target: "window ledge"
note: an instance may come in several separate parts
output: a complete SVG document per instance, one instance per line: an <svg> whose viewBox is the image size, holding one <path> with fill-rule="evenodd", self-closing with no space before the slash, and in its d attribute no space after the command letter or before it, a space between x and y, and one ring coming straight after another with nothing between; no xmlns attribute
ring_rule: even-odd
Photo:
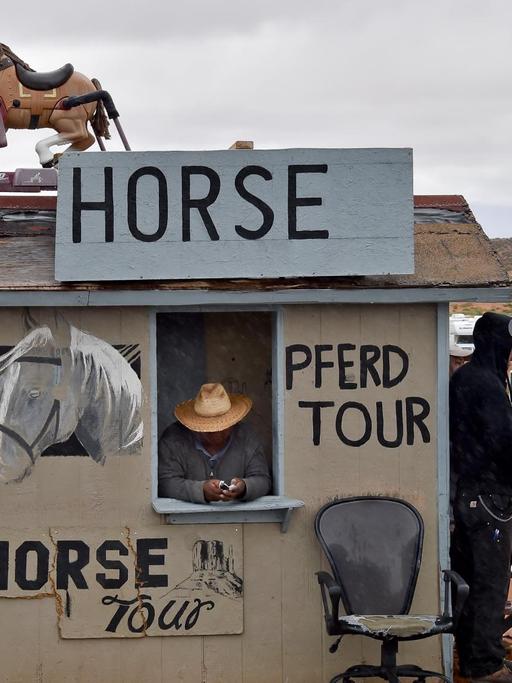
<svg viewBox="0 0 512 683"><path fill-rule="evenodd" d="M153 502L153 507L156 512L165 515L167 524L221 523L280 522L283 534L287 530L293 510L305 506L303 501L283 496L264 496L249 502L215 502L208 504L192 503L170 498L156 498Z"/></svg>

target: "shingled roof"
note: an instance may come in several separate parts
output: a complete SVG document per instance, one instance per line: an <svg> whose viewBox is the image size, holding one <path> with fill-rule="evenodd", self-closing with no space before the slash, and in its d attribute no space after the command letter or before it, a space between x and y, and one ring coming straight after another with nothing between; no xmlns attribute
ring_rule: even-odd
<svg viewBox="0 0 512 683"><path fill-rule="evenodd" d="M512 238L496 238L491 240L492 246L496 253L498 258L507 272L510 281L512 278Z"/></svg>
<svg viewBox="0 0 512 683"><path fill-rule="evenodd" d="M415 273L411 275L396 275L361 277L332 277L244 280L111 282L105 283L59 283L54 278L54 258L56 198L52 196L0 195L0 290L61 290L66 291L112 289L153 289L172 290L211 289L232 290L245 289L327 288L338 289L444 287L484 287L509 285L509 274L494 250L494 246L475 219L464 197L459 195L415 196Z"/></svg>

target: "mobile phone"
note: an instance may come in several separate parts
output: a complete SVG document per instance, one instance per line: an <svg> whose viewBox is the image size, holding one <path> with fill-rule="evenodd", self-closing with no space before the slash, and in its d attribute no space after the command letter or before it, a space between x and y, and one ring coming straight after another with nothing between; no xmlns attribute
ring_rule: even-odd
<svg viewBox="0 0 512 683"><path fill-rule="evenodd" d="M219 487L224 491L229 491L230 489L229 484L222 480L222 481L219 482Z"/></svg>

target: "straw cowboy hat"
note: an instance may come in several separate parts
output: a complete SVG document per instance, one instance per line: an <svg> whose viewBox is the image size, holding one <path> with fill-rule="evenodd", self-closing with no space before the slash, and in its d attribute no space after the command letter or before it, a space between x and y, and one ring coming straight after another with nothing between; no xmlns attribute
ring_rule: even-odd
<svg viewBox="0 0 512 683"><path fill-rule="evenodd" d="M449 355L457 357L468 357L473 353L470 349L464 348L456 344L451 344L449 348Z"/></svg>
<svg viewBox="0 0 512 683"><path fill-rule="evenodd" d="M228 394L221 383L209 383L202 385L195 399L188 400L177 405L174 414L181 423L192 431L203 432L217 432L228 428L236 424L248 414L252 407L252 400L244 394Z"/></svg>

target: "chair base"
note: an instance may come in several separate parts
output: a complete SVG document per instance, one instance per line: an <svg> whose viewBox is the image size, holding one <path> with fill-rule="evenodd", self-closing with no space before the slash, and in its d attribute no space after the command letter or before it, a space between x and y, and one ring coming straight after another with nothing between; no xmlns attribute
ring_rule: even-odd
<svg viewBox="0 0 512 683"><path fill-rule="evenodd" d="M344 672L335 676L331 679L330 683L339 683L340 680L344 683L350 683L354 679L368 677L378 677L393 683L399 683L399 679L402 677L414 678L413 683L425 683L426 678L435 677L448 683L451 683L450 679L444 675L433 671L425 670L415 665L397 665L398 638L390 638L382 641L381 652L381 662L380 666L362 664L353 666L349 668Z"/></svg>
<svg viewBox="0 0 512 683"><path fill-rule="evenodd" d="M331 679L330 683L338 683L341 681L344 683L350 683L353 679L369 677L378 677L393 683L399 683L399 678L404 677L413 678L415 683L424 683L425 679L429 677L434 677L446 681L446 683L451 683L450 679L441 673L426 670L414 665L402 665L390 668L388 667L368 665L357 665L349 668L343 673L337 675Z"/></svg>

